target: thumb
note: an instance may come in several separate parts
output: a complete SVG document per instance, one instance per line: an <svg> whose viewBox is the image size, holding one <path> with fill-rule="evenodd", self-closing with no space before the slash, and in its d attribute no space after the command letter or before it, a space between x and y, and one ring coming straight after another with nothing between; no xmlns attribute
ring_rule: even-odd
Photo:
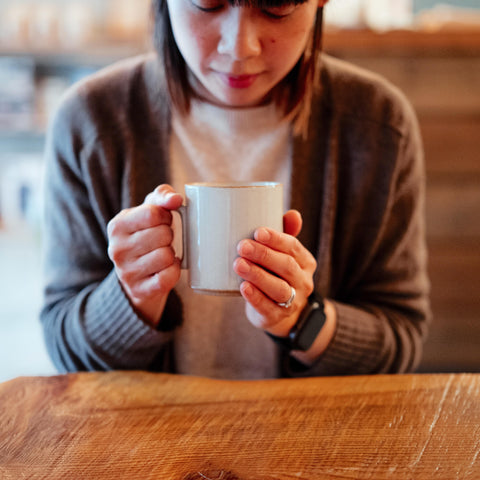
<svg viewBox="0 0 480 480"><path fill-rule="evenodd" d="M284 214L283 219L283 226L284 232L295 237L299 234L302 228L302 223L303 223L301 215L297 210L289 210Z"/></svg>
<svg viewBox="0 0 480 480"><path fill-rule="evenodd" d="M163 184L157 187L156 187L154 191L148 194L144 201L145 204L155 205L160 206L168 210L175 210L179 208L182 204L183 200L182 196L173 189L174 188L167 184Z"/></svg>

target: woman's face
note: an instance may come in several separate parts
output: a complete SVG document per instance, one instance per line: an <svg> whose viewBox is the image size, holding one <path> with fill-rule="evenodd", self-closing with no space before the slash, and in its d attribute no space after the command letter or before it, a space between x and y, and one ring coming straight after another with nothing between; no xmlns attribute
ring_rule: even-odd
<svg viewBox="0 0 480 480"><path fill-rule="evenodd" d="M313 25L317 8L319 4L318 0L310 0L298 5L291 4L280 7L259 8L230 6L226 0L167 0L170 19L176 43L186 63L194 76L192 83L195 90L206 100L219 105L235 107L244 107L257 105L263 102L271 91L289 72L295 65L303 53Z"/></svg>

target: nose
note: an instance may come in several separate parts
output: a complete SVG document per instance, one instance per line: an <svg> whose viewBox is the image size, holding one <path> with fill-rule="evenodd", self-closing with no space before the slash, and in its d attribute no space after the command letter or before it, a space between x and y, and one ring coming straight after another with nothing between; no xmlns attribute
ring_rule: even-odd
<svg viewBox="0 0 480 480"><path fill-rule="evenodd" d="M218 53L228 55L237 61L244 60L259 55L261 51L261 44L258 29L254 18L252 18L252 9L248 7L229 7L227 17L223 23L219 42L217 48Z"/></svg>

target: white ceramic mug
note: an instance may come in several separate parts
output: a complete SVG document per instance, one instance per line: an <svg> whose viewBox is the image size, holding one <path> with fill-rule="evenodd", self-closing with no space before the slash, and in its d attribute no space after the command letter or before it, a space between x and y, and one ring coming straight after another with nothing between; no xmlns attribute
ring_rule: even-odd
<svg viewBox="0 0 480 480"><path fill-rule="evenodd" d="M242 279L233 271L233 264L237 255L237 245L240 240L253 237L254 231L260 227L268 227L283 232L283 185L275 182L255 182L253 183L193 183L185 185L186 205L179 209L182 219L183 251L182 268L189 268L189 283L192 289L200 293L219 295L238 295Z"/></svg>

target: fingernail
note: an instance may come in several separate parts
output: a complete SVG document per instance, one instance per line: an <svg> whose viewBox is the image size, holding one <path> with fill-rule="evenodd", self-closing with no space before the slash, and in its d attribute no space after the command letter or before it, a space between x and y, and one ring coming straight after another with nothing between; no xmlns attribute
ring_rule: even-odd
<svg viewBox="0 0 480 480"><path fill-rule="evenodd" d="M242 255L249 256L253 253L254 249L253 245L248 241L243 240L239 243L238 248L238 252Z"/></svg>
<svg viewBox="0 0 480 480"><path fill-rule="evenodd" d="M251 285L247 282L243 282L241 285L241 289L242 291L247 297L252 295L253 293L253 289Z"/></svg>
<svg viewBox="0 0 480 480"><path fill-rule="evenodd" d="M271 237L271 235L269 231L267 229L263 228L260 228L256 230L255 235L255 239L263 243L265 243L269 241Z"/></svg>
<svg viewBox="0 0 480 480"><path fill-rule="evenodd" d="M236 267L237 273L241 274L239 275L248 274L250 270L250 265L243 259L238 259L236 262Z"/></svg>

